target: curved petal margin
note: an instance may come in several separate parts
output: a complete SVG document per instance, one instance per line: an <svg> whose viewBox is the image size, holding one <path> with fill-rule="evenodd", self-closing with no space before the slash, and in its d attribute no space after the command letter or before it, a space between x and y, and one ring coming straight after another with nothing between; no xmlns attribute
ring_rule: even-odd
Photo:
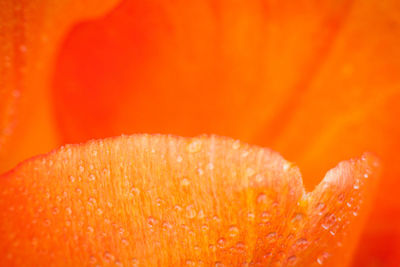
<svg viewBox="0 0 400 267"><path fill-rule="evenodd" d="M378 165L376 159L366 154L360 159L343 162L329 172L312 193L305 192L298 168L284 160L279 154L267 149L248 145L227 138L215 137L184 138L158 135L135 135L95 141L80 145L67 145L49 154L31 159L0 177L0 254L0 265L48 266L61 265L182 266L253 266L280 265L311 266L344 264L349 262L368 208Z"/></svg>

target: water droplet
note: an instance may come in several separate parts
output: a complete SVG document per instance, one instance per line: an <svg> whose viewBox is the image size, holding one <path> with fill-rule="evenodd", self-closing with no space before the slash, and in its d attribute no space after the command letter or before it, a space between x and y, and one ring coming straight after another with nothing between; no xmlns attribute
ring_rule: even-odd
<svg viewBox="0 0 400 267"><path fill-rule="evenodd" d="M366 173L362 176L366 179L370 176L368 175L370 174Z"/></svg>
<svg viewBox="0 0 400 267"><path fill-rule="evenodd" d="M175 204L174 209L176 212L181 212L182 211L182 207L178 205L176 205Z"/></svg>
<svg viewBox="0 0 400 267"><path fill-rule="evenodd" d="M183 161L183 158L180 156L177 157L177 162L180 163Z"/></svg>
<svg viewBox="0 0 400 267"><path fill-rule="evenodd" d="M229 227L228 231L228 235L233 238L234 237L238 236L239 234L239 228L237 226L233 225Z"/></svg>
<svg viewBox="0 0 400 267"><path fill-rule="evenodd" d="M201 226L201 230L204 232L208 231L209 228L207 224L206 226L205 224Z"/></svg>
<svg viewBox="0 0 400 267"><path fill-rule="evenodd" d="M59 213L59 209L56 207L57 208L53 208L53 212L52 212L54 215Z"/></svg>
<svg viewBox="0 0 400 267"><path fill-rule="evenodd" d="M111 173L109 169L105 168L102 170L102 174L107 177L109 177Z"/></svg>
<svg viewBox="0 0 400 267"><path fill-rule="evenodd" d="M329 253L325 252L323 252L317 259L317 263L321 265L324 264L324 263L329 256L330 256Z"/></svg>
<svg viewBox="0 0 400 267"><path fill-rule="evenodd" d="M254 169L250 167L249 166L246 170L245 174L246 178L252 177L255 173Z"/></svg>
<svg viewBox="0 0 400 267"><path fill-rule="evenodd" d="M88 201L88 205L96 205L97 202L95 198L91 197L89 197Z"/></svg>
<svg viewBox="0 0 400 267"><path fill-rule="evenodd" d="M251 212L250 211L247 215L248 220L250 221L254 221L255 217L255 214Z"/></svg>
<svg viewBox="0 0 400 267"><path fill-rule="evenodd" d="M186 187L190 185L190 181L187 179L185 178L181 180L181 186Z"/></svg>
<svg viewBox="0 0 400 267"><path fill-rule="evenodd" d="M154 227L157 223L158 225L158 221L154 218L150 216L151 217L148 217L147 221L150 228Z"/></svg>
<svg viewBox="0 0 400 267"><path fill-rule="evenodd" d="M103 213L103 212L99 207L96 212L98 216L99 215L102 215Z"/></svg>
<svg viewBox="0 0 400 267"><path fill-rule="evenodd" d="M200 151L201 149L202 144L201 141L197 140L193 140L192 142L188 144L187 149L188 152L191 153L195 153Z"/></svg>
<svg viewBox="0 0 400 267"><path fill-rule="evenodd" d="M124 234L125 230L124 228L120 227L118 230L119 234L122 235Z"/></svg>
<svg viewBox="0 0 400 267"><path fill-rule="evenodd" d="M242 242L237 242L235 246L238 250L245 250L246 248L245 244Z"/></svg>
<svg viewBox="0 0 400 267"><path fill-rule="evenodd" d="M115 260L115 265L118 266L123 266L122 262L121 262L117 260L116 262Z"/></svg>
<svg viewBox="0 0 400 267"><path fill-rule="evenodd" d="M190 205L186 207L186 211L187 217L191 219L195 217L196 215L196 211L193 205Z"/></svg>
<svg viewBox="0 0 400 267"><path fill-rule="evenodd" d="M335 215L331 213L332 214L327 214L323 219L321 224L322 228L325 228L323 229L327 230L332 227L332 225L336 223L336 217Z"/></svg>
<svg viewBox="0 0 400 267"><path fill-rule="evenodd" d="M108 262L114 261L115 259L114 255L109 252L105 252L103 255L105 261Z"/></svg>
<svg viewBox="0 0 400 267"><path fill-rule="evenodd" d="M277 238L277 233L275 232L271 232L267 234L266 237L268 239L271 241L275 240L276 236Z"/></svg>
<svg viewBox="0 0 400 267"><path fill-rule="evenodd" d="M321 215L319 216L323 215L323 213L325 209L326 205L323 203L321 202L317 204L316 209L318 213L318 215Z"/></svg>
<svg viewBox="0 0 400 267"><path fill-rule="evenodd" d="M258 183L262 183L264 181L265 177L263 175L259 174L258 173L255 177L256 182Z"/></svg>
<svg viewBox="0 0 400 267"><path fill-rule="evenodd" d="M290 163L284 163L283 166L283 170L286 171L290 168Z"/></svg>
<svg viewBox="0 0 400 267"><path fill-rule="evenodd" d="M123 245L128 246L129 245L129 241L125 239L122 239L121 242Z"/></svg>
<svg viewBox="0 0 400 267"><path fill-rule="evenodd" d="M240 148L240 142L241 141L237 140L233 142L232 147L235 151L236 150Z"/></svg>
<svg viewBox="0 0 400 267"><path fill-rule="evenodd" d="M79 167L79 171L82 173L83 173L85 169L81 164Z"/></svg>
<svg viewBox="0 0 400 267"><path fill-rule="evenodd" d="M204 172L203 169L199 168L198 167L197 171L200 177L201 176L205 173Z"/></svg>
<svg viewBox="0 0 400 267"><path fill-rule="evenodd" d="M293 218L293 222L298 222L302 220L304 216L302 213L296 213Z"/></svg>
<svg viewBox="0 0 400 267"><path fill-rule="evenodd" d="M132 187L130 191L131 191L131 193L135 195L139 195L140 194L140 190L138 188L134 187Z"/></svg>
<svg viewBox="0 0 400 267"><path fill-rule="evenodd" d="M71 175L70 177L69 175L69 179L71 183L75 182L75 177Z"/></svg>
<svg viewBox="0 0 400 267"><path fill-rule="evenodd" d="M357 183L353 185L353 188L356 190L358 190L360 187L358 183Z"/></svg>
<svg viewBox="0 0 400 267"><path fill-rule="evenodd" d="M95 181L96 179L95 175L94 174L90 174L88 178L90 182L91 181Z"/></svg>
<svg viewBox="0 0 400 267"><path fill-rule="evenodd" d="M173 229L173 227L169 222L165 221L162 223L162 227L164 231L168 231Z"/></svg>
<svg viewBox="0 0 400 267"><path fill-rule="evenodd" d="M209 163L208 162L207 167L209 170L213 170L214 168L214 164L213 163Z"/></svg>
<svg viewBox="0 0 400 267"><path fill-rule="evenodd" d="M214 216L212 217L214 218L212 218L215 223L220 223L221 221L221 219L216 215Z"/></svg>
<svg viewBox="0 0 400 267"><path fill-rule="evenodd" d="M216 263L215 261L215 267L224 267L224 264L221 262L217 261Z"/></svg>
<svg viewBox="0 0 400 267"><path fill-rule="evenodd" d="M80 188L76 188L76 192L79 196L80 195L82 194L82 190Z"/></svg>
<svg viewBox="0 0 400 267"><path fill-rule="evenodd" d="M267 197L264 193L260 193L257 197L257 202L260 203L266 203L268 198Z"/></svg>
<svg viewBox="0 0 400 267"><path fill-rule="evenodd" d="M301 250L307 248L308 244L309 244L308 240L304 238L302 238L298 239L294 244L294 247L298 249L299 250Z"/></svg>
<svg viewBox="0 0 400 267"><path fill-rule="evenodd" d="M271 214L265 211L264 210L261 214L261 221L265 223L266 222L268 222L271 217Z"/></svg>
<svg viewBox="0 0 400 267"><path fill-rule="evenodd" d="M219 248L224 248L225 246L226 240L224 238L220 238L219 240L218 238L217 244Z"/></svg>
<svg viewBox="0 0 400 267"><path fill-rule="evenodd" d="M88 225L87 229L89 233L93 233L94 231L93 227L89 226Z"/></svg>
<svg viewBox="0 0 400 267"><path fill-rule="evenodd" d="M202 210L200 210L197 215L197 216L199 219L203 219L205 216L204 211Z"/></svg>
<svg viewBox="0 0 400 267"><path fill-rule="evenodd" d="M89 261L90 264L95 264L97 261L96 257L94 256L90 256Z"/></svg>

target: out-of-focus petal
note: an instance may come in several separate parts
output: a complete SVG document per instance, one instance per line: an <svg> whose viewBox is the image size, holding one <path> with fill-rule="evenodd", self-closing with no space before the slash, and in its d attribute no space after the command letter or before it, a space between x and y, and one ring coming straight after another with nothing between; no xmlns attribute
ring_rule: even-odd
<svg viewBox="0 0 400 267"><path fill-rule="evenodd" d="M124 133L171 133L186 136L208 133L234 137L250 142L267 121L275 119L275 112L283 106L293 94L300 94L318 70L335 37L351 7L350 1L313 1L297 1L291 4L280 1L224 1L220 0L170 1L153 0L149 1L127 0L106 17L76 26L62 47L57 63L54 82L55 106L58 121L65 142L72 143Z"/></svg>
<svg viewBox="0 0 400 267"><path fill-rule="evenodd" d="M324 63L314 76L313 81L291 111L282 118L287 120L286 125L278 134L276 140L272 145L269 140L261 141L265 135L259 134L259 143L268 144L298 164L304 172L306 187L310 188L317 183L324 170L332 167L338 159L356 156L363 151L374 151L383 161L383 177L374 211L371 215L371 220L360 248L355 266L367 266L371 264L387 266L397 266L400 262L400 199L397 192L400 185L400 157L398 151L400 147L400 124L398 123L400 115L400 6L393 1L369 2L357 1L342 28L336 37L332 48ZM268 133L273 125L269 124L265 126Z"/></svg>
<svg viewBox="0 0 400 267"><path fill-rule="evenodd" d="M138 135L95 141L81 145L69 145L51 153L27 161L0 178L0 264L6 266L11 264L29 266L108 264L142 266L243 266L240 264L314 266L344 266L350 259L368 209L378 169L375 158L367 154L360 159L343 162L329 172L312 193L305 193L298 168L284 160L280 155L270 150L251 146L229 139L214 137L202 137L190 139L167 136Z"/></svg>
<svg viewBox="0 0 400 267"><path fill-rule="evenodd" d="M51 103L52 99L49 88L55 52L57 51L60 40L74 22L86 18L100 15L114 4L115 0L99 1L92 0L78 1L59 0L55 1L41 0L29 1L21 0L17 1L8 0L0 2L0 173L12 167L20 161L39 153L47 152L57 144L57 136L54 124L53 107Z"/></svg>

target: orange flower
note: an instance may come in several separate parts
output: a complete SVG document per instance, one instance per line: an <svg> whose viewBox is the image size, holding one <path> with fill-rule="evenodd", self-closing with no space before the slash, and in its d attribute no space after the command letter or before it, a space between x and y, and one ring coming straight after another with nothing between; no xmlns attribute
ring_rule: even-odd
<svg viewBox="0 0 400 267"><path fill-rule="evenodd" d="M22 160L47 151L61 144L78 142L126 133L170 133L185 136L207 133L229 136L249 143L272 147L301 167L306 189L312 189L327 170L342 159L359 156L365 151L375 152L382 161L382 177L372 214L356 254L356 265L397 266L400 261L400 201L396 194L400 172L400 157L397 152L400 147L400 125L396 123L400 113L400 80L398 76L400 69L399 6L393 1L368 2L364 1L301 1L296 4L270 1L141 1L86 1L62 0L56 2L39 0L35 1L3 1L0 7L0 171L6 171ZM7 205L26 203L23 197L5 199ZM29 175L27 163L5 177L11 177L17 172ZM51 184L51 190L61 190L63 182ZM40 177L48 174L40 166ZM44 203L51 203L42 192ZM244 206L231 204L233 209ZM16 180L11 186L21 185Z"/></svg>

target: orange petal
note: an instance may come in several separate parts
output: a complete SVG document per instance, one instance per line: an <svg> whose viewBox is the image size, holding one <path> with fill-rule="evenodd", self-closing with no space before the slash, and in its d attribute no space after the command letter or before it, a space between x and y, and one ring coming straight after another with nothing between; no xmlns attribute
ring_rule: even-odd
<svg viewBox="0 0 400 267"><path fill-rule="evenodd" d="M57 120L64 138L64 142L73 143L127 133L163 133L190 136L207 133L233 137L245 141L251 141L266 122L279 120L275 112L283 106L288 107L298 99L291 94L301 94L319 68L351 6L351 1L317 1L311 5L309 0L289 4L273 1L224 1L220 0L170 1L144 1L126 0L106 17L76 26L64 43L58 58L54 78L54 91ZM269 128L273 132L279 132L274 128Z"/></svg>
<svg viewBox="0 0 400 267"><path fill-rule="evenodd" d="M267 123L264 133L259 134L258 143L270 146L298 164L304 173L306 188L312 188L326 169L331 168L339 159L354 157L365 151L373 151L382 159L383 177L378 196L364 240L361 244L358 261L354 266L364 266L372 262L386 266L400 266L400 199L397 194L400 183L400 156L398 152L400 145L400 124L398 123L400 114L400 18L400 7L396 1L371 2L355 1L352 10L337 35L329 53L326 57L323 64L302 96L298 98L295 107L285 116L279 115L279 119L286 119L287 123L277 135L275 142L264 138L275 126Z"/></svg>
<svg viewBox="0 0 400 267"><path fill-rule="evenodd" d="M92 0L83 2L65 0L51 1L47 0L31 1L17 1L8 0L1 1L0 16L0 141L0 173L10 168L20 161L41 152L47 152L57 144L57 136L53 120L53 115L49 85L50 78L53 72L53 61L61 39L75 21L82 19L99 15L115 4L116 0L98 1Z"/></svg>
<svg viewBox="0 0 400 267"><path fill-rule="evenodd" d="M247 145L234 140L216 137L202 137L191 139L168 136L138 135L90 142L83 145L69 145L49 154L31 159L0 178L0 237L0 265L5 266L16 265L31 266L107 264L142 266L211 266L238 266L244 263L257 266L276 265L319 266L343 266L348 263L361 230L376 178L376 160L368 154L357 160L343 162L331 171L311 194L304 191L299 170L271 150Z"/></svg>

